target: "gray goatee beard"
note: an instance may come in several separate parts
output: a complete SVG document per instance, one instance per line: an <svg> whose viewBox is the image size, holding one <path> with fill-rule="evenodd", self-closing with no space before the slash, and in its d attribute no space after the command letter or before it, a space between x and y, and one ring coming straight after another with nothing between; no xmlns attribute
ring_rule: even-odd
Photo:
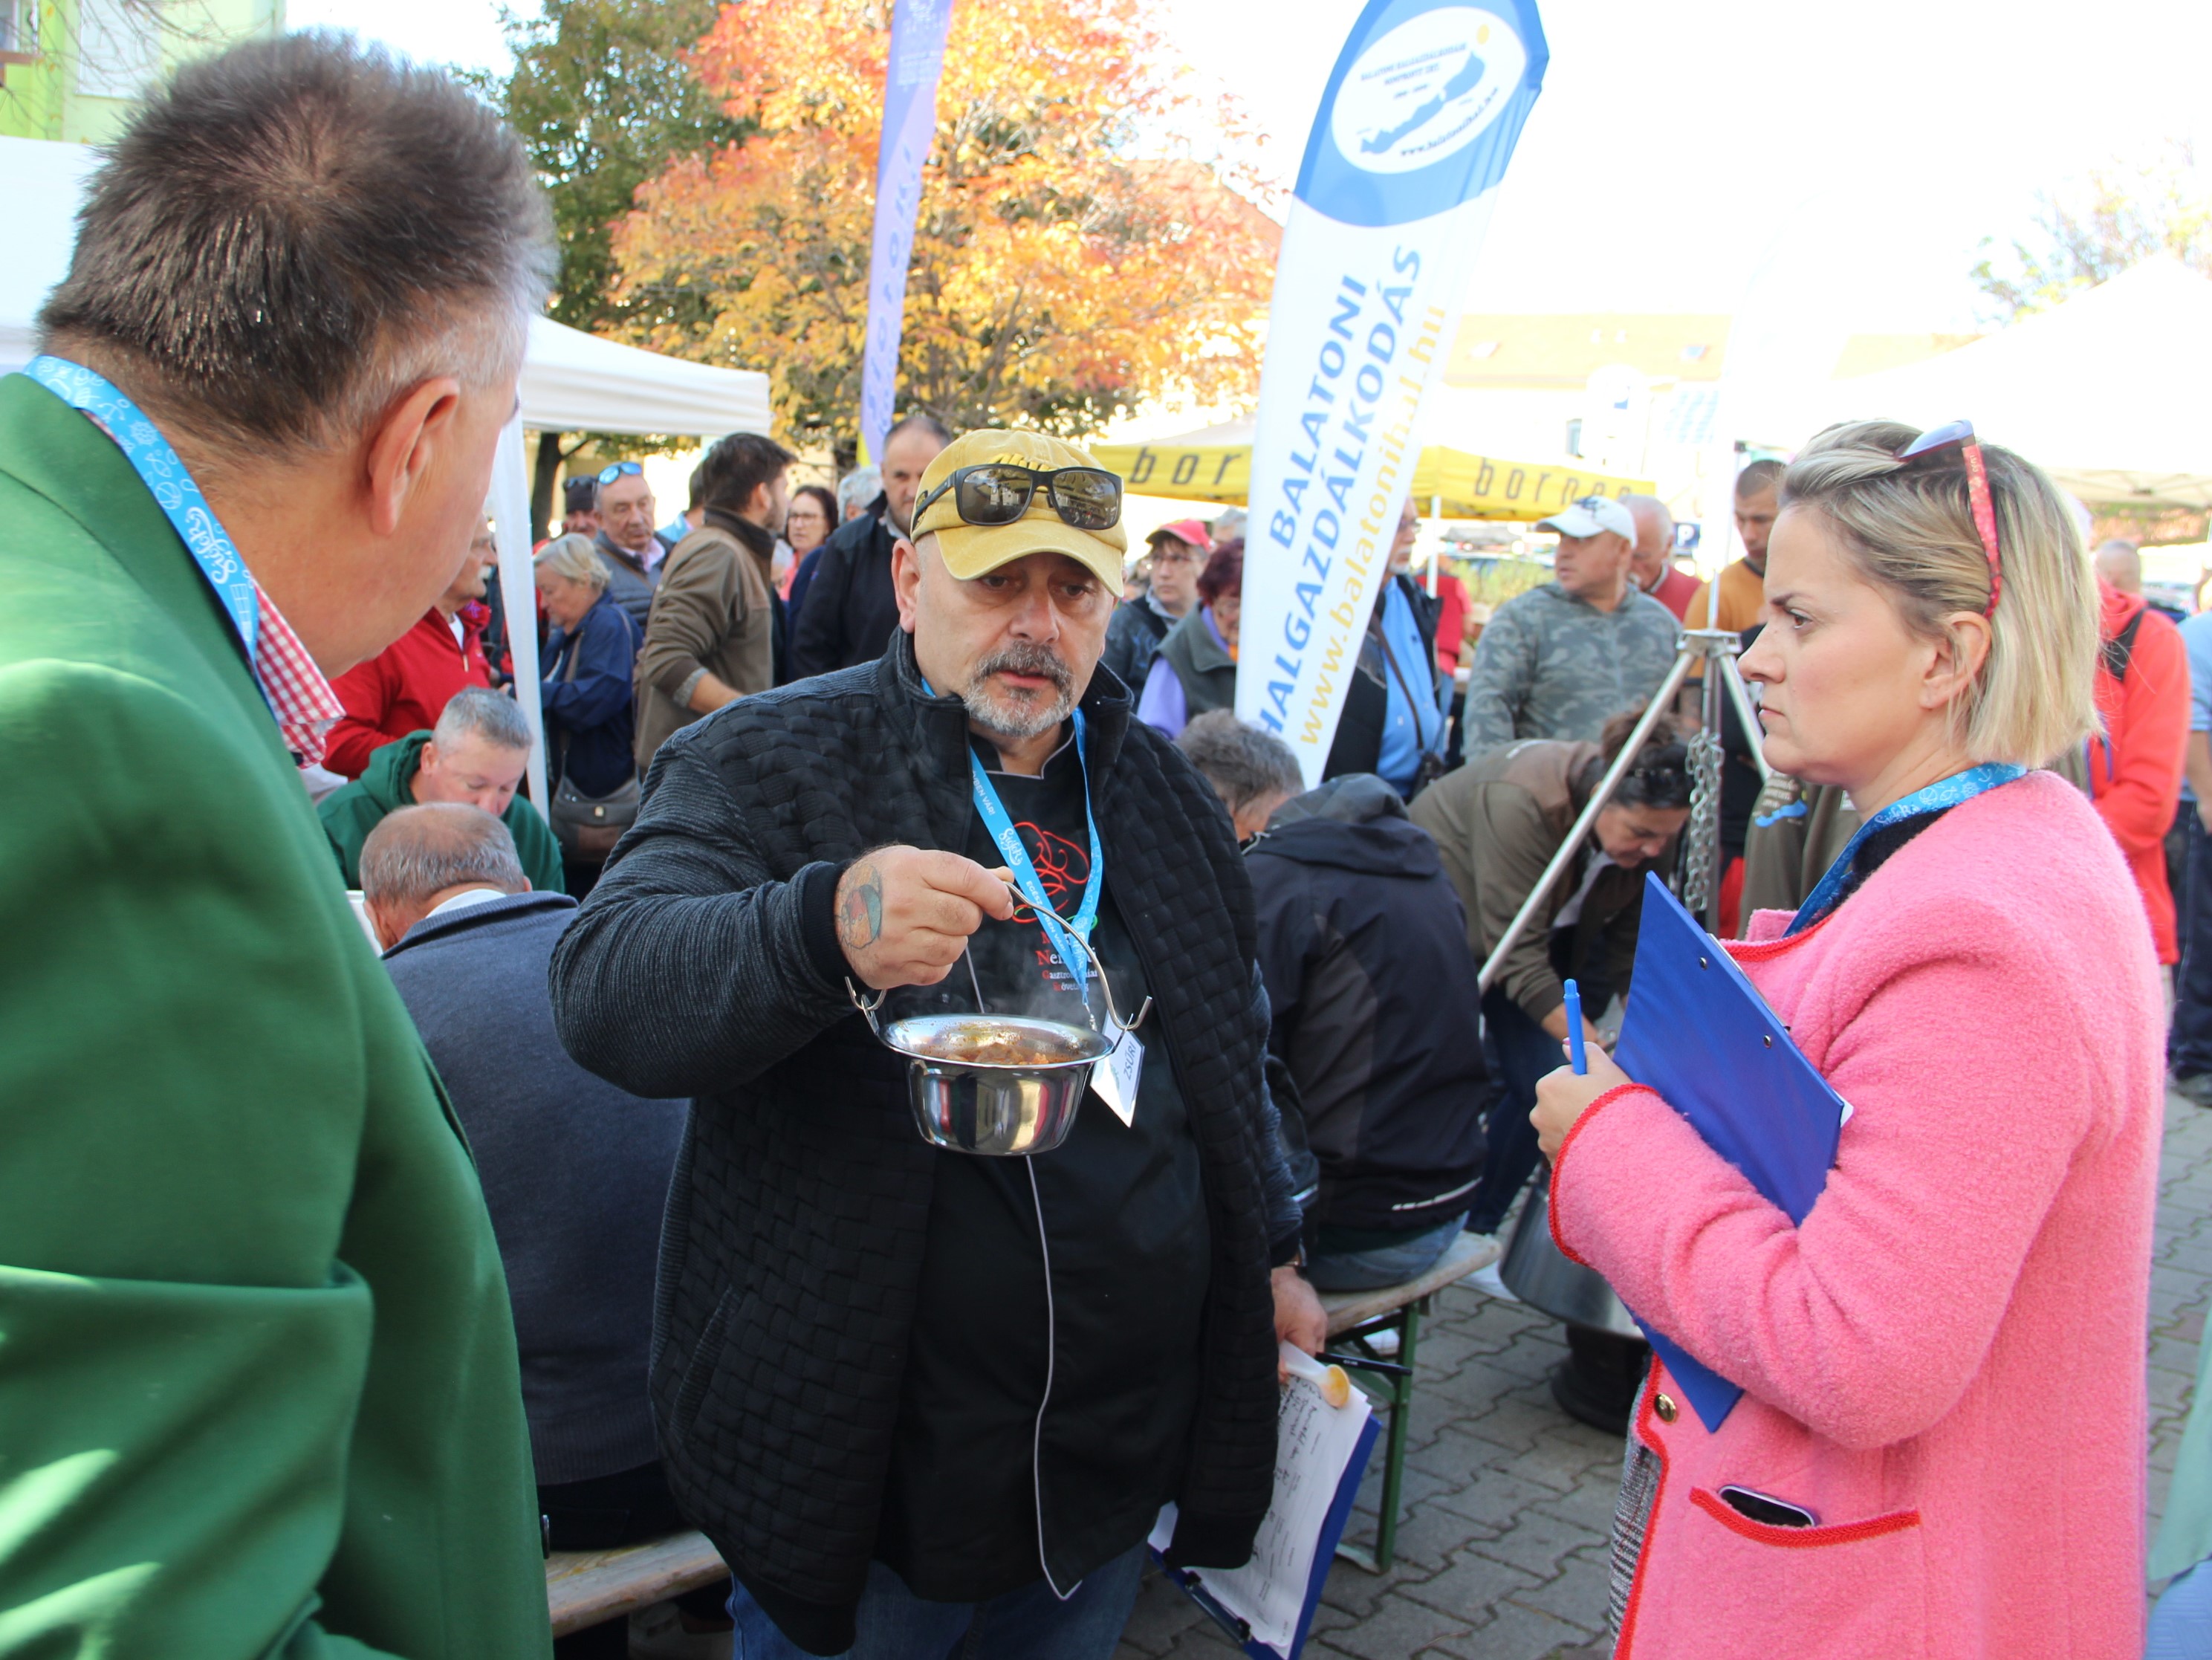
<svg viewBox="0 0 2212 1660"><path fill-rule="evenodd" d="M1050 648L1038 644L1015 644L992 654L979 662L962 697L971 721L988 734L1018 741L1035 738L1056 727L1072 711L1078 698L1073 675L1067 665ZM989 686L990 677L1003 671L1049 678L1056 690L1048 703L1023 697L994 696Z"/></svg>

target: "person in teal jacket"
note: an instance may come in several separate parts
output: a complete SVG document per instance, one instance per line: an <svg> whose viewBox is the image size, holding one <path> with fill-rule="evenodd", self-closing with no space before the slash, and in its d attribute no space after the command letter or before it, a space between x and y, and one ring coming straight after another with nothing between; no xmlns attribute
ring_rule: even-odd
<svg viewBox="0 0 2212 1660"><path fill-rule="evenodd" d="M478 688L465 688L450 700L434 731L418 731L372 751L362 777L323 798L316 810L349 889L360 888L359 855L368 836L387 814L405 806L441 802L476 806L501 818L514 838L520 860L535 891L565 893L559 844L542 815L516 791L528 759L532 737L515 703L507 696Z"/></svg>
<svg viewBox="0 0 2212 1660"><path fill-rule="evenodd" d="M470 1151L407 1012L350 909L296 769L339 711L325 677L372 655L416 619L459 569L515 393L526 310L544 291L545 212L514 137L443 75L404 66L342 35L262 40L186 67L143 103L88 186L70 273L45 304L39 359L0 383L0 769L10 785L0 828L0 1652L178 1660L544 1660L550 1645L532 1480L507 1289ZM410 225L436 241L434 260L398 234Z"/></svg>

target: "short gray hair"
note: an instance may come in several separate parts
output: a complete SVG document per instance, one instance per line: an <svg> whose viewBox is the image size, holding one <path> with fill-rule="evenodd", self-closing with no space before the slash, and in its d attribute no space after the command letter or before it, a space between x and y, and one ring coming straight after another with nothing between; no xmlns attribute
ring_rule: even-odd
<svg viewBox="0 0 2212 1660"><path fill-rule="evenodd" d="M364 897L372 903L400 907L420 904L439 892L463 884L484 883L514 895L529 888L511 833L499 819L476 806L452 802L406 806L387 815L368 833L357 860Z"/></svg>
<svg viewBox="0 0 2212 1660"><path fill-rule="evenodd" d="M881 471L872 465L856 469L845 476L837 487L837 501L841 518L848 517L856 507L864 508L883 491Z"/></svg>
<svg viewBox="0 0 2212 1660"><path fill-rule="evenodd" d="M514 699L482 687L468 686L455 693L447 704L434 728L433 740L443 749L456 747L471 735L479 736L496 748L525 751L532 745L532 733Z"/></svg>
<svg viewBox="0 0 2212 1660"><path fill-rule="evenodd" d="M574 532L557 537L546 544L533 562L534 568L602 592L611 581L611 572L590 538Z"/></svg>
<svg viewBox="0 0 2212 1660"><path fill-rule="evenodd" d="M1270 733L1238 721L1233 711L1225 708L1206 712L1191 720L1176 739L1177 745L1212 786L1233 815L1273 794L1302 794L1305 787L1297 759L1288 745Z"/></svg>

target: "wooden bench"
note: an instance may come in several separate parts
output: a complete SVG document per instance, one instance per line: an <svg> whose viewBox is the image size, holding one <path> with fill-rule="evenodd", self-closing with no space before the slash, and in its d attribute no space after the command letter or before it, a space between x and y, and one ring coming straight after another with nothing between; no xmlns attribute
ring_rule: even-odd
<svg viewBox="0 0 2212 1660"><path fill-rule="evenodd" d="M729 1572L705 1536L693 1531L639 1545L599 1552L555 1552L547 1559L546 1584L554 1636L564 1636L725 1578ZM1430 1271L1401 1285L1360 1292L1322 1294L1330 1337L1374 1359L1370 1340L1386 1330L1400 1334L1396 1362L1409 1368L1415 1365L1420 1318L1436 1292L1493 1261L1498 1249L1462 1233ZM1393 1560L1413 1378L1352 1373L1387 1420L1386 1450L1376 1541L1373 1551L1340 1543L1339 1554L1375 1572L1389 1568Z"/></svg>
<svg viewBox="0 0 2212 1660"><path fill-rule="evenodd" d="M546 1560L546 1586L554 1637L562 1637L728 1578L728 1570L704 1535L690 1531L641 1544L599 1552L553 1552Z"/></svg>
<svg viewBox="0 0 2212 1660"><path fill-rule="evenodd" d="M1385 1456L1374 1548L1340 1542L1337 1554L1376 1573L1387 1570L1393 1564L1413 1384L1419 1322L1436 1292L1495 1261L1500 1251L1496 1243L1462 1232L1430 1270L1403 1284L1369 1290L1322 1294L1332 1346L1371 1359L1386 1358L1408 1369L1408 1375L1350 1373L1386 1418ZM1395 1355L1378 1358L1371 1346L1373 1337L1388 1331L1396 1331L1400 1343Z"/></svg>

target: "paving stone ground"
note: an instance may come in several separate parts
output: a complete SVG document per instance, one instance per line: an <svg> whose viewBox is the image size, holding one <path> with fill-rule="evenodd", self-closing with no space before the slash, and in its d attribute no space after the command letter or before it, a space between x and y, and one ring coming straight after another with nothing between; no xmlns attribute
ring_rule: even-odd
<svg viewBox="0 0 2212 1660"><path fill-rule="evenodd" d="M1305 1653L1314 1660L1604 1660L1611 1650L1605 1631L1605 1544L1621 1458L1620 1443L1568 1418L1553 1404L1544 1378L1565 1352L1557 1323L1522 1306L1494 1301L1462 1285L1443 1292L1422 1332L1396 1566L1381 1577L1340 1560L1333 1567ZM2212 1292L2212 1111L2168 1098L2147 1346L2152 1425L2150 1512L2161 1512L2195 1377L2197 1353ZM1218 1660L1239 1651L1168 1581L1149 1576L1115 1660ZM1377 1479L1371 1468L1352 1536L1371 1537Z"/></svg>

